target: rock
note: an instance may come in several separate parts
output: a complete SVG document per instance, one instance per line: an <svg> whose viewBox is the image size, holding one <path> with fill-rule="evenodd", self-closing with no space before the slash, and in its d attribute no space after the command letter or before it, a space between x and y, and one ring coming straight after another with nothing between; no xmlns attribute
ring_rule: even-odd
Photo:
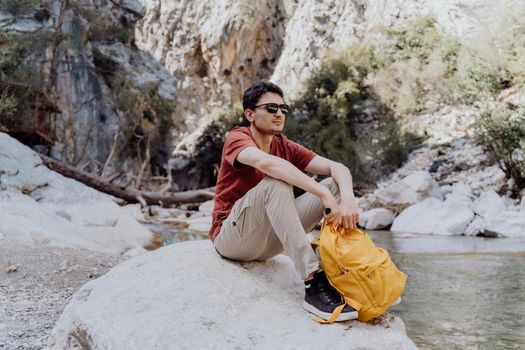
<svg viewBox="0 0 525 350"><path fill-rule="evenodd" d="M204 217L199 217L188 219L187 222L189 225L188 229L190 230L202 232L208 232L211 228L212 224L212 220L211 216L206 216Z"/></svg>
<svg viewBox="0 0 525 350"><path fill-rule="evenodd" d="M118 253L147 243L151 236L151 232L141 225L131 216L114 202L112 197L52 171L45 167L36 153L10 136L0 133L0 174L2 174L2 182L6 189L0 191L0 211L2 215L0 222L0 237L65 247L82 248L104 252Z"/></svg>
<svg viewBox="0 0 525 350"><path fill-rule="evenodd" d="M430 144L442 144L450 142L465 135L476 119L478 113L472 107L458 106L453 109L446 107L441 110L442 115L436 116L436 112L430 112L422 114L409 118L405 121L406 127L418 135L425 136Z"/></svg>
<svg viewBox="0 0 525 350"><path fill-rule="evenodd" d="M141 17L144 16L145 12L145 8L141 3L140 1L136 0L121 0L120 3L121 6L135 13Z"/></svg>
<svg viewBox="0 0 525 350"><path fill-rule="evenodd" d="M452 186L452 193L464 196L472 199L473 197L473 191L471 187L469 185L462 182L460 182L453 185Z"/></svg>
<svg viewBox="0 0 525 350"><path fill-rule="evenodd" d="M374 230L381 229L389 227L392 223L394 219L394 213L390 210L382 208L376 208L368 211L364 212L360 215L359 224L368 230Z"/></svg>
<svg viewBox="0 0 525 350"><path fill-rule="evenodd" d="M499 212L497 216L490 216L487 218L478 216L468 227L465 233L468 235L476 235L494 237L525 238L525 211L512 211L508 210L503 212Z"/></svg>
<svg viewBox="0 0 525 350"><path fill-rule="evenodd" d="M18 271L18 267L16 266L10 266L8 267L6 272L9 273L13 273Z"/></svg>
<svg viewBox="0 0 525 350"><path fill-rule="evenodd" d="M146 221L145 216L143 212L140 204L127 204L129 205L121 206L122 210L132 217L138 222L143 223Z"/></svg>
<svg viewBox="0 0 525 350"><path fill-rule="evenodd" d="M391 232L398 233L431 234L446 235L459 235L464 233L468 225L474 217L474 214L462 196L452 196L443 201L433 198L428 198L419 203L411 206L404 210L399 216L395 218L391 228Z"/></svg>
<svg viewBox="0 0 525 350"><path fill-rule="evenodd" d="M388 187L384 187L379 194L381 201L386 203L403 204L413 204L427 197L433 197L439 199L443 199L443 196L437 183L427 171L417 171L405 177L404 178Z"/></svg>
<svg viewBox="0 0 525 350"><path fill-rule="evenodd" d="M483 193L475 202L473 208L474 213L484 218L489 218L497 216L502 212L506 210L506 206L504 202L494 190L489 189Z"/></svg>
<svg viewBox="0 0 525 350"><path fill-rule="evenodd" d="M148 252L149 251L141 247L137 247L129 250L123 254L125 256L131 258L141 255Z"/></svg>
<svg viewBox="0 0 525 350"><path fill-rule="evenodd" d="M277 349L293 348L310 349L418 349L406 335L403 322L398 318L389 314L377 324L369 324L353 321L330 325L321 325L312 320L310 314L303 310L301 306L304 294L304 284L294 269L289 258L281 255L264 262L239 263L220 258L209 240L175 244L129 260L119 265L103 276L86 284L76 293L56 324L48 341L48 350L84 348L99 349L172 349L205 348L228 349L238 348Z"/></svg>
<svg viewBox="0 0 525 350"><path fill-rule="evenodd" d="M213 210L214 204L214 200L210 200L203 203L199 206L199 211L204 214L208 216L211 216Z"/></svg>

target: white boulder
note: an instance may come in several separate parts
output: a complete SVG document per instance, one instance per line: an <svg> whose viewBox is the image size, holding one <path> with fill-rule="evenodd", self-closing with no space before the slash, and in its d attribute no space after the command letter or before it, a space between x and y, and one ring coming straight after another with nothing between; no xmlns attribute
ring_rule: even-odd
<svg viewBox="0 0 525 350"><path fill-rule="evenodd" d="M486 218L478 216L468 227L465 233L468 235L480 235L496 237L525 238L525 211L518 211L506 210L508 211L501 212L496 216Z"/></svg>
<svg viewBox="0 0 525 350"><path fill-rule="evenodd" d="M209 200L199 205L199 212L203 213L204 215L211 216L212 214L213 209L214 205L214 200L212 199L213 200Z"/></svg>
<svg viewBox="0 0 525 350"><path fill-rule="evenodd" d="M394 219L395 214L390 210L383 208L375 208L368 211L364 212L360 214L359 223L363 227L368 230L374 230L381 229L389 227L392 223Z"/></svg>
<svg viewBox="0 0 525 350"><path fill-rule="evenodd" d="M188 230L189 229L194 231L203 232L207 232L211 229L212 223L212 217L210 216L203 216L205 217L201 217L191 218L185 221L189 224Z"/></svg>
<svg viewBox="0 0 525 350"><path fill-rule="evenodd" d="M111 196L101 193L74 180L67 178L48 169L34 151L7 135L0 132L0 237L22 240L36 243L67 247L80 248L112 253L119 253L146 244L151 237L151 232L137 222L134 217L115 203Z"/></svg>
<svg viewBox="0 0 525 350"><path fill-rule="evenodd" d="M464 233L468 225L474 217L474 214L463 196L449 196L445 201L441 201L435 198L428 198L420 202L405 209L399 216L395 218L391 228L391 232L398 233L432 234L441 235L459 235Z"/></svg>
<svg viewBox="0 0 525 350"><path fill-rule="evenodd" d="M488 218L498 216L502 212L504 212L507 208L504 201L500 197L493 189L489 189L484 192L481 195L475 202L473 207L473 211L478 215L484 218Z"/></svg>
<svg viewBox="0 0 525 350"><path fill-rule="evenodd" d="M416 171L391 185L383 187L376 193L382 203L407 204L414 204L427 197L431 197L439 199L443 199L443 195L437 182L432 177L428 171Z"/></svg>
<svg viewBox="0 0 525 350"><path fill-rule="evenodd" d="M418 349L406 335L403 322L398 318L388 314L378 324L368 324L356 321L330 325L321 325L312 320L312 316L301 308L304 286L289 258L281 255L266 262L238 263L219 258L210 240L181 243L164 247L154 252L125 261L103 276L86 284L76 293L56 324L49 339L47 350L58 350L82 348L103 349L244 349Z"/></svg>

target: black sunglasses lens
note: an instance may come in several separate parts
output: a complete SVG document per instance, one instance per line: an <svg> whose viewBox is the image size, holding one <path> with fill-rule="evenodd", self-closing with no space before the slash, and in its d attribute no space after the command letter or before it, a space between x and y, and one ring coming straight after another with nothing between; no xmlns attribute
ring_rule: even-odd
<svg viewBox="0 0 525 350"><path fill-rule="evenodd" d="M279 107L284 115L287 115L289 112L289 106L285 104L281 105Z"/></svg>
<svg viewBox="0 0 525 350"><path fill-rule="evenodd" d="M278 105L273 103L268 103L270 104L266 104L266 110L270 113L277 113L278 109Z"/></svg>

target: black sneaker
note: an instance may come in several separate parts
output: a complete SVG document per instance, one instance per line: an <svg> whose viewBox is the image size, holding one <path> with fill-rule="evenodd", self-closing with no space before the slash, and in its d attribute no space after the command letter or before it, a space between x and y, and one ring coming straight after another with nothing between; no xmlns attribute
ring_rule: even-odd
<svg viewBox="0 0 525 350"><path fill-rule="evenodd" d="M313 314L325 320L328 320L336 308L344 303L343 299L339 292L332 287L327 279L324 271L317 271L312 280L305 282L305 299L303 303L304 309ZM336 321L345 321L359 318L357 311L348 305L346 305L339 316Z"/></svg>

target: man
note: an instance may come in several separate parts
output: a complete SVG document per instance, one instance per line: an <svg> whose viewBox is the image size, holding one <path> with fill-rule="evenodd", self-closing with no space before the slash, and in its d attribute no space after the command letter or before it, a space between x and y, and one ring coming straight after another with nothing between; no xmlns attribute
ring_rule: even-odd
<svg viewBox="0 0 525 350"><path fill-rule="evenodd" d="M289 140L281 133L289 108L284 102L284 95L280 87L268 81L259 81L248 88L243 95L244 116L250 123L250 127L235 127L225 141L217 183L212 225L210 236L218 253L223 257L239 261L264 261L284 251L293 261L296 269L305 282L305 300L303 305L306 310L326 320L335 308L343 303L341 296L329 283L324 273L320 268L318 259L305 233L313 229L325 212L325 220L344 227L355 227L358 221L358 205L353 193L352 177L348 168L343 165L320 156L300 145ZM337 321L342 321L357 318L357 312L347 304ZM303 172L331 176L319 183ZM303 189L306 193L294 199L292 185Z"/></svg>

